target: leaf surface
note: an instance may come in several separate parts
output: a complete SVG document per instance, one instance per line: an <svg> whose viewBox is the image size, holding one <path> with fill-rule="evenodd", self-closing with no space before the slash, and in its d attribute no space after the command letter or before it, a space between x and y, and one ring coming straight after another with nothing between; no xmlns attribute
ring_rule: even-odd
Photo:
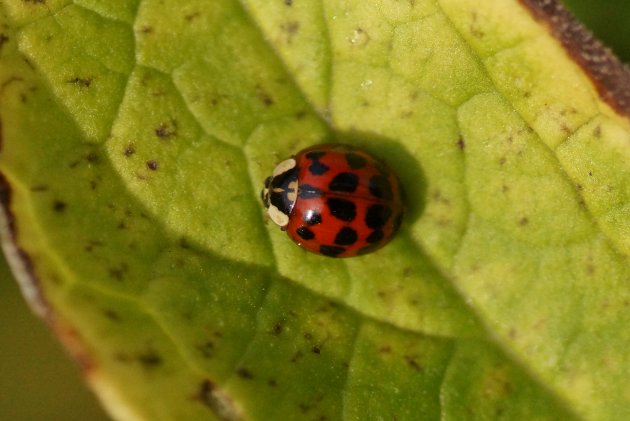
<svg viewBox="0 0 630 421"><path fill-rule="evenodd" d="M627 307L630 302L630 128L618 95L575 49L536 1L447 0L433 1L274 0L162 1L46 1L4 2L0 59L3 201L5 205L4 247L25 293L83 365L86 376L113 416L123 419L367 419L374 417L405 419L625 419L629 413ZM307 146L328 141L348 142L372 151L397 170L408 195L408 213L399 237L378 253L345 261L306 254L263 218L258 191L276 162Z"/></svg>

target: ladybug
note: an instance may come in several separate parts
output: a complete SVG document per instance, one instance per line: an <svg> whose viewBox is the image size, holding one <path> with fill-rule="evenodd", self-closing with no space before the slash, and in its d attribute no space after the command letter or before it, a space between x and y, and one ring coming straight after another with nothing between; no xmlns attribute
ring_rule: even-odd
<svg viewBox="0 0 630 421"><path fill-rule="evenodd" d="M372 155L365 151L351 146L324 144L310 147L279 163L265 181L261 196L270 219L288 233L292 240L308 251L331 257L348 257L361 255L377 250L389 242L400 226L404 209L400 184L394 173Z"/></svg>

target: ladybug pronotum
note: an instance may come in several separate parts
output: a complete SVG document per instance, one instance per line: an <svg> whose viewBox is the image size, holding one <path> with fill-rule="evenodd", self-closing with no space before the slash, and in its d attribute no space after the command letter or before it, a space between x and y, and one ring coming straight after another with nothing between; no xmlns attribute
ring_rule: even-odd
<svg viewBox="0 0 630 421"><path fill-rule="evenodd" d="M318 145L303 150L292 157L279 163L265 182L261 195L270 219L284 230L300 246L312 252L332 257L348 257L361 255L377 250L389 242L400 226L404 209L400 184L394 173L368 152L348 145Z"/></svg>

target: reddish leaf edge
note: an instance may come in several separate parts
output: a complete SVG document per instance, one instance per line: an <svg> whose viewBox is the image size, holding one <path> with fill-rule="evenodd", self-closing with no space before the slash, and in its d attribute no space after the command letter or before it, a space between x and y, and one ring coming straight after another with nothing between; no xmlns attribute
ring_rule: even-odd
<svg viewBox="0 0 630 421"><path fill-rule="evenodd" d="M607 47L600 41L580 22L573 15L559 0L519 0L524 7L529 10L535 19L547 26L550 32L561 44L569 55L584 71L596 88L602 100L612 107L617 113L630 120L630 69Z"/></svg>

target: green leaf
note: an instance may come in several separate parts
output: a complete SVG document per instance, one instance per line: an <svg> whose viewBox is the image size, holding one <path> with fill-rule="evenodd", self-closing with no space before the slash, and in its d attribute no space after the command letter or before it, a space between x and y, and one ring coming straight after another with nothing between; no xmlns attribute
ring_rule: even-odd
<svg viewBox="0 0 630 421"><path fill-rule="evenodd" d="M554 3L530 0L432 0L362 2L351 0L218 0L209 5L199 1L46 0L2 3L0 66L1 169L5 210L3 246L26 296L78 359L90 383L113 416L123 419L446 419L626 419L629 415L627 306L630 301L630 125L627 119L627 71L583 34ZM264 219L258 195L262 181L278 161L306 146L329 141L351 143L374 152L397 170L408 195L408 212L399 237L378 253L343 261L307 254Z"/></svg>

